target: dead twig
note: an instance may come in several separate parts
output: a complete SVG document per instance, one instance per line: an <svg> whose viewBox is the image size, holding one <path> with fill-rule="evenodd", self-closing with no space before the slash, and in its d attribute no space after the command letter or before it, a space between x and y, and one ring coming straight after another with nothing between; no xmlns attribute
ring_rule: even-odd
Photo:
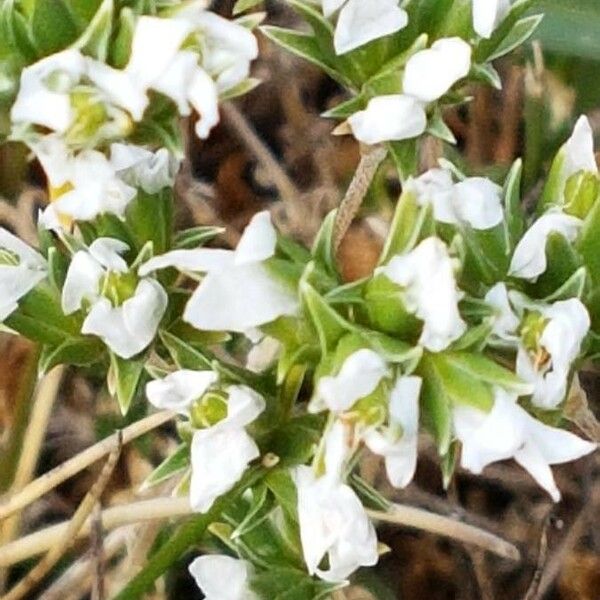
<svg viewBox="0 0 600 600"><path fill-rule="evenodd" d="M534 573L528 589L524 597L524 600L536 600L541 597L540 592L540 586L546 564L548 551L548 532L551 522L551 514L550 510L544 520L540 537L538 553L538 557Z"/></svg>
<svg viewBox="0 0 600 600"><path fill-rule="evenodd" d="M19 600L24 597L43 580L73 543L82 527L87 520L108 482L119 458L122 446L122 436L120 431L113 443L113 447L107 460L98 478L80 504L72 518L66 525L63 532L49 549L48 553L37 563L35 567L4 596L2 600Z"/></svg>
<svg viewBox="0 0 600 600"><path fill-rule="evenodd" d="M123 444L126 444L174 418L175 413L168 411L162 411L144 418L94 445L46 473L29 484L18 493L10 495L6 501L0 507L0 520L29 505L43 495L108 454L112 452L117 440L121 439Z"/></svg>

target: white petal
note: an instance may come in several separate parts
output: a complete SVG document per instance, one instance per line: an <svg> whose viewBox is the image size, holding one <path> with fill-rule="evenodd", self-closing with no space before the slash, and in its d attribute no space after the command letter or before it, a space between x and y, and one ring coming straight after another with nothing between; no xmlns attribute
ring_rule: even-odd
<svg viewBox="0 0 600 600"><path fill-rule="evenodd" d="M550 467L541 454L538 448L534 444L526 443L515 454L515 458L516 462L526 469L539 485L547 491L552 498L554 502L559 502L561 497L560 492L557 487Z"/></svg>
<svg viewBox="0 0 600 600"><path fill-rule="evenodd" d="M163 379L151 381L146 387L146 394L150 403L158 409L174 410L186 416L193 402L201 397L211 385L215 383L218 378L217 374L211 371L195 371L183 369L170 374Z"/></svg>
<svg viewBox="0 0 600 600"><path fill-rule="evenodd" d="M65 132L71 124L73 116L69 94L72 87L78 83L85 70L85 59L79 51L74 49L68 49L40 60L22 71L19 92L11 110L11 120L15 123L31 123L45 127L60 133Z"/></svg>
<svg viewBox="0 0 600 600"><path fill-rule="evenodd" d="M86 63L87 73L89 78L104 94L109 100L117 106L129 112L134 121L138 122L142 120L146 108L149 102L145 88L139 86L126 71L115 69L104 63L88 58Z"/></svg>
<svg viewBox="0 0 600 600"><path fill-rule="evenodd" d="M235 252L235 264L239 265L267 260L274 255L277 241L277 235L275 229L272 224L269 211L263 211L254 216L246 228L239 242Z"/></svg>
<svg viewBox="0 0 600 600"><path fill-rule="evenodd" d="M126 272L128 268L127 264L121 255L129 251L129 246L125 243L114 238L97 238L89 247L89 254L102 266L109 270L119 272Z"/></svg>
<svg viewBox="0 0 600 600"><path fill-rule="evenodd" d="M198 63L198 57L194 52L188 51L181 51L176 54L170 64L168 69L164 71L161 76L156 78L152 85L153 89L171 98L177 105L179 113L183 116L187 116L192 113L189 100L189 90L194 77L195 73L199 68Z"/></svg>
<svg viewBox="0 0 600 600"><path fill-rule="evenodd" d="M281 353L283 346L278 340L269 336L264 336L258 343L254 345L248 354L246 362L246 368L256 373L262 373L271 367L276 361Z"/></svg>
<svg viewBox="0 0 600 600"><path fill-rule="evenodd" d="M189 101L199 116L195 126L196 133L200 139L207 139L211 131L220 121L218 102L218 89L211 77L203 70L203 69L199 68L195 70L188 92Z"/></svg>
<svg viewBox="0 0 600 600"><path fill-rule="evenodd" d="M472 0L473 8L473 26L476 33L485 39L490 38L495 29L508 13L510 9L510 0Z"/></svg>
<svg viewBox="0 0 600 600"><path fill-rule="evenodd" d="M471 47L463 40L455 37L438 40L428 49L417 52L407 61L403 82L403 92L425 102L430 102L438 99L448 92L453 85L468 74L471 66Z"/></svg>
<svg viewBox="0 0 600 600"><path fill-rule="evenodd" d="M256 597L247 586L251 570L250 564L245 561L222 555L206 555L197 558L190 564L188 570L201 590L206 600L254 600Z"/></svg>
<svg viewBox="0 0 600 600"><path fill-rule="evenodd" d="M403 95L389 95L376 97L372 99L365 110L357 112L347 120L356 139L367 144L375 144L386 141L398 141L417 137L425 131L427 124L427 119L424 108L420 102L409 96Z"/></svg>
<svg viewBox="0 0 600 600"><path fill-rule="evenodd" d="M59 188L72 179L73 175L73 157L63 138L53 134L49 134L35 141L28 144L43 168L51 188Z"/></svg>
<svg viewBox="0 0 600 600"><path fill-rule="evenodd" d="M454 209L453 198L454 185L451 172L445 169L431 169L420 176L416 178L409 178L405 185L405 191L414 193L420 206L432 204L434 217L437 221L445 223L454 224L458 223L458 219Z"/></svg>
<svg viewBox="0 0 600 600"><path fill-rule="evenodd" d="M577 236L582 225L582 221L575 217L558 212L551 212L543 215L529 228L517 245L510 264L509 274L515 277L534 281L547 269L546 245L549 235L553 232L561 233L568 241L574 241Z"/></svg>
<svg viewBox="0 0 600 600"><path fill-rule="evenodd" d="M234 252L229 250L199 248L192 250L175 250L150 259L139 267L138 272L140 276L145 276L154 271L166 268L173 267L185 272L197 272L201 273L215 271L220 271L229 267L233 264L234 258Z"/></svg>
<svg viewBox="0 0 600 600"><path fill-rule="evenodd" d="M322 0L322 5L324 16L329 17L335 13L347 0Z"/></svg>
<svg viewBox="0 0 600 600"><path fill-rule="evenodd" d="M490 229L503 222L504 216L501 197L502 189L488 179L479 177L474 177L455 184L453 191L453 201L455 210L461 221L466 222L475 229L482 230Z"/></svg>
<svg viewBox="0 0 600 600"><path fill-rule="evenodd" d="M101 265L87 252L83 251L78 251L73 257L70 264L63 287L61 304L63 312L68 315L80 309L85 298L88 302L93 302L98 298L100 281L105 272Z"/></svg>
<svg viewBox="0 0 600 600"><path fill-rule="evenodd" d="M581 116L578 120L571 136L565 145L565 162L563 174L565 181L572 175L581 170L598 173L598 167L595 159L594 146L594 137L592 128L587 117Z"/></svg>
<svg viewBox="0 0 600 600"><path fill-rule="evenodd" d="M389 264L380 270L393 281L404 288L404 299L406 308L424 322L423 329L419 343L429 350L436 352L443 350L464 333L466 326L459 313L458 303L462 295L456 284L453 264L445 244L438 239L433 237L425 240L407 255L394 257Z"/></svg>
<svg viewBox="0 0 600 600"><path fill-rule="evenodd" d="M382 378L387 377L388 369L386 362L374 351L367 349L362 349L355 352L346 359L337 375L321 377L317 385L315 408L319 410L325 407L336 413L344 412L350 409L356 401L372 393L378 386Z"/></svg>
<svg viewBox="0 0 600 600"><path fill-rule="evenodd" d="M396 32L404 28L408 23L408 14L398 6L397 0L370 0L366 2L362 0L348 0L341 12L338 19L334 39L335 54L341 55L347 53L372 41Z"/></svg>
<svg viewBox="0 0 600 600"><path fill-rule="evenodd" d="M242 429L219 429L211 428L197 431L193 437L191 450L192 474L190 485L190 503L193 510L199 512L208 512L217 498L228 491L239 481L250 462L259 456L259 450L253 439Z"/></svg>
<svg viewBox="0 0 600 600"><path fill-rule="evenodd" d="M186 307L183 319L200 330L213 331L229 331L243 333L247 330L266 324L284 315L295 315L298 309L298 298L292 289L274 279L266 268L260 262L233 266L220 272L210 271L193 294Z"/></svg>
<svg viewBox="0 0 600 600"><path fill-rule="evenodd" d="M520 320L515 313L510 303L507 289L505 283L498 283L489 290L485 297L485 302L495 309L495 318L493 327L493 331L499 338L507 340L514 340L518 328L520 324Z"/></svg>
<svg viewBox="0 0 600 600"><path fill-rule="evenodd" d="M341 482L344 474L344 470L351 453L350 437L350 433L349 429L342 421L336 420L325 436L325 449L324 454L325 472L325 476L331 479L336 483Z"/></svg>
<svg viewBox="0 0 600 600"><path fill-rule="evenodd" d="M182 19L166 19L148 16L142 16L137 19L132 44L131 54L126 71L137 83L143 89L149 88L167 69L186 38L192 30L192 24Z"/></svg>
<svg viewBox="0 0 600 600"><path fill-rule="evenodd" d="M248 425L257 419L260 414L265 410L266 406L264 398L259 394L247 386L238 385L236 386L231 386L227 388L228 396L227 406L228 406L226 418L218 423L218 428L240 429Z"/></svg>
<svg viewBox="0 0 600 600"><path fill-rule="evenodd" d="M179 165L177 159L165 148L161 148L155 153L135 145L115 143L111 145L111 164L119 176L130 185L141 188L149 194L155 194L167 187L172 187Z"/></svg>

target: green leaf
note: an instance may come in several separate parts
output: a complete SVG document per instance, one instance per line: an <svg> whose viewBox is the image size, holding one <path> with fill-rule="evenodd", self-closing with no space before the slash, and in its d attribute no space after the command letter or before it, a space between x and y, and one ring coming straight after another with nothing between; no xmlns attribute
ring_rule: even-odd
<svg viewBox="0 0 600 600"><path fill-rule="evenodd" d="M358 475L355 473L350 474L350 483L352 487L357 493L364 505L367 507L387 512L392 508L393 504L378 491Z"/></svg>
<svg viewBox="0 0 600 600"><path fill-rule="evenodd" d="M289 470L284 468L277 468L269 472L266 476L264 480L267 486L276 498L277 502L286 512L291 517L297 522L297 490Z"/></svg>
<svg viewBox="0 0 600 600"><path fill-rule="evenodd" d="M347 333L352 331L353 327L340 315L332 308L327 303L314 289L310 284L303 282L300 285L300 291L302 299L313 324L317 332L323 355L334 349L338 341Z"/></svg>
<svg viewBox="0 0 600 600"><path fill-rule="evenodd" d="M388 362L394 364L407 364L412 367L405 369L412 372L420 360L423 352L421 347L417 346L413 346L401 340L376 331L364 329L358 332L364 340L365 344L382 356Z"/></svg>
<svg viewBox="0 0 600 600"><path fill-rule="evenodd" d="M498 90L502 90L502 81L500 76L494 67L489 63L485 63L483 64L474 64L469 75L470 79L484 83Z"/></svg>
<svg viewBox="0 0 600 600"><path fill-rule="evenodd" d="M521 159L517 159L513 164L505 182L503 194L504 200L505 224L506 246L511 253L514 249L521 238L525 228L524 216L521 207L521 183L523 164Z"/></svg>
<svg viewBox="0 0 600 600"><path fill-rule="evenodd" d="M597 201L584 221L583 226L576 244L577 249L582 256L595 285L600 285L600 201Z"/></svg>
<svg viewBox="0 0 600 600"><path fill-rule="evenodd" d="M530 38L538 27L543 19L543 15L533 15L519 20L510 32L487 58L490 62L499 58L507 54L522 44Z"/></svg>
<svg viewBox="0 0 600 600"><path fill-rule="evenodd" d="M146 357L129 359L124 359L110 352L110 369L107 378L108 387L110 392L117 400L123 415L127 414L143 374L145 361Z"/></svg>
<svg viewBox="0 0 600 600"><path fill-rule="evenodd" d="M148 194L139 188L136 198L129 204L126 214L126 220L130 230L134 237L138 248L142 247L147 241L152 241L155 254L160 255L170 250L173 214L173 205L172 190L165 189L156 194Z"/></svg>
<svg viewBox="0 0 600 600"><path fill-rule="evenodd" d="M400 180L404 183L408 178L417 174L418 166L417 139L403 140L405 141L389 142L387 145L395 165L397 169Z"/></svg>
<svg viewBox="0 0 600 600"><path fill-rule="evenodd" d="M326 217L315 239L312 250L312 255L317 265L323 268L329 274L334 276L337 275L337 270L334 253L333 244L334 227L337 214L337 210L332 210Z"/></svg>
<svg viewBox="0 0 600 600"><path fill-rule="evenodd" d="M112 28L114 9L114 0L103 0L93 18L83 33L73 45L85 54L93 57L100 61L105 62L108 56L109 46L112 32Z"/></svg>
<svg viewBox="0 0 600 600"><path fill-rule="evenodd" d="M72 13L64 0L41 0L36 3L31 22L31 27L34 43L42 55L48 55L63 49L70 45L76 40L78 33L77 27Z"/></svg>
<svg viewBox="0 0 600 600"><path fill-rule="evenodd" d="M325 419L323 415L307 414L294 418L276 430L268 443L267 450L279 457L281 466L294 466L308 462L312 457L321 437L325 423Z"/></svg>
<svg viewBox="0 0 600 600"><path fill-rule="evenodd" d="M257 78L248 78L234 86L229 88L220 94L219 97L222 102L240 97L249 93L258 87L262 82L262 80Z"/></svg>
<svg viewBox="0 0 600 600"><path fill-rule="evenodd" d="M237 0L233 8L232 15L236 16L241 13L254 8L260 4L261 4L263 0Z"/></svg>
<svg viewBox="0 0 600 600"><path fill-rule="evenodd" d="M161 340L165 346L171 357L179 369L206 370L212 370L212 362L203 354L179 338L166 331L161 330L159 334Z"/></svg>
<svg viewBox="0 0 600 600"><path fill-rule="evenodd" d="M211 241L216 237L224 233L225 229L221 227L207 226L199 226L180 231L175 234L172 245L173 249L192 249L202 246Z"/></svg>
<svg viewBox="0 0 600 600"><path fill-rule="evenodd" d="M307 573L295 569L279 567L281 568L271 568L251 578L251 588L262 598L273 600L316 600L323 597L340 586L312 579Z"/></svg>
<svg viewBox="0 0 600 600"><path fill-rule="evenodd" d="M128 61L131 51L131 45L135 28L136 20L136 16L132 9L125 7L120 11L116 27L116 34L110 48L110 61L113 66L117 68L124 68Z"/></svg>
<svg viewBox="0 0 600 600"><path fill-rule="evenodd" d="M182 444L169 456L146 478L141 487L143 490L151 488L167 480L173 476L186 470L190 464L190 447L186 444Z"/></svg>
<svg viewBox="0 0 600 600"><path fill-rule="evenodd" d="M357 112L366 108L367 102L366 98L362 95L355 96L343 102L321 114L321 117L326 118L345 120Z"/></svg>
<svg viewBox="0 0 600 600"><path fill-rule="evenodd" d="M437 138L450 144L455 145L457 141L453 133L447 125L439 111L436 111L429 121L427 131L429 134Z"/></svg>
<svg viewBox="0 0 600 600"><path fill-rule="evenodd" d="M14 52L22 55L27 62L34 62L38 57L38 53L34 43L30 25L22 14L18 10L16 0L5 0L0 7L0 39Z"/></svg>
<svg viewBox="0 0 600 600"><path fill-rule="evenodd" d="M64 364L78 366L88 366L100 360L104 353L104 347L99 341L95 339L83 337L79 339L68 339L58 346L44 346L40 355L38 362L38 371L41 376L51 370L55 365Z"/></svg>
<svg viewBox="0 0 600 600"><path fill-rule="evenodd" d="M543 300L547 303L553 303L562 300L567 300L571 298L576 298L583 299L586 292L590 285L590 277L586 267L581 267L561 286L549 296Z"/></svg>
<svg viewBox="0 0 600 600"><path fill-rule="evenodd" d="M252 489L252 500L249 508L244 518L231 534L230 538L234 540L249 533L263 522L271 508L271 504L268 500L269 496L269 490L267 486L262 483Z"/></svg>

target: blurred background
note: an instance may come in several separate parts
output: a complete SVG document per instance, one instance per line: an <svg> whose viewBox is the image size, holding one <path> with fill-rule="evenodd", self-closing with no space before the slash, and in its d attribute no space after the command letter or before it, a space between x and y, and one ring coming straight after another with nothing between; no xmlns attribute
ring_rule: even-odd
<svg viewBox="0 0 600 600"><path fill-rule="evenodd" d="M517 544L524 554L520 563L499 559L434 536L399 528L383 527L380 537L390 550L374 572L360 574L361 585L346 593L347 600L411 600L496 599L600 600L600 457L598 453L555 471L565 500L554 507L528 476L511 463L489 468L481 478L460 471L448 491L444 491L436 454L424 439L417 479L407 490L398 493L387 485L378 460L368 457L362 466L363 475L390 498L459 518L466 515ZM206 143L188 135L187 157L177 184L179 224L225 224L229 232L219 240L222 245L234 245L242 228L256 211L271 207L280 228L308 244L325 214L338 204L358 162L358 148L352 138L330 136L334 125L318 115L344 98L339 87L320 72L260 38L262 53L253 72L264 83L241 101L224 107L221 124ZM468 173L483 173L501 179L517 157L524 156L525 175L523 201L526 209L535 199L552 156L567 137L578 114L587 113L596 132L600 134L600 0L544 0L539 4L546 16L532 43L496 65L505 84L502 91L474 87L471 103L449 111L446 118L459 142L455 149L442 149L435 141L420 148L422 168L431 167L444 152ZM97 374L67 371L54 374L60 383L47 415L28 429L35 406L37 347L7 334L0 334L0 494L63 462L124 423ZM0 147L0 223L33 243L37 210L46 203L43 175L22 146L7 144ZM392 166L380 170L360 219L354 224L341 249L344 277L350 281L368 273L375 263L400 186ZM103 500L104 506L133 500L140 483L177 442L169 426L125 448ZM29 507L16 521L0 526L2 542L71 516L98 473L90 468ZM124 541L105 546L107 597L134 573L137 566L121 560ZM184 561L156 591L154 598L202 598L187 575ZM59 585L36 597L87 598L95 577L90 571L68 595ZM268 23L294 25L294 15L280 2L264 2ZM598 374L587 371L581 379L592 409L600 415ZM1 574L0 585L19 579L32 564L24 564ZM214 9L229 15L233 1L214 1ZM128 422L139 418L142 402L130 413ZM83 542L76 550L86 552L90 542Z"/></svg>

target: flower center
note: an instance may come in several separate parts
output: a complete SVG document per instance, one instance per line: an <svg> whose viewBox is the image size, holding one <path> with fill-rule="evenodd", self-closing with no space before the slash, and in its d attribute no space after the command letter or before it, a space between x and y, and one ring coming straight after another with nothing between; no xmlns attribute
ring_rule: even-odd
<svg viewBox="0 0 600 600"><path fill-rule="evenodd" d="M100 284L101 294L110 300L113 306L119 306L134 295L139 280L133 272L120 273L120 272L109 271L101 280Z"/></svg>
<svg viewBox="0 0 600 600"><path fill-rule="evenodd" d="M194 427L199 429L208 428L215 425L227 417L228 408L227 397L223 392L213 391L209 391L198 400L194 404L191 411L191 421Z"/></svg>

